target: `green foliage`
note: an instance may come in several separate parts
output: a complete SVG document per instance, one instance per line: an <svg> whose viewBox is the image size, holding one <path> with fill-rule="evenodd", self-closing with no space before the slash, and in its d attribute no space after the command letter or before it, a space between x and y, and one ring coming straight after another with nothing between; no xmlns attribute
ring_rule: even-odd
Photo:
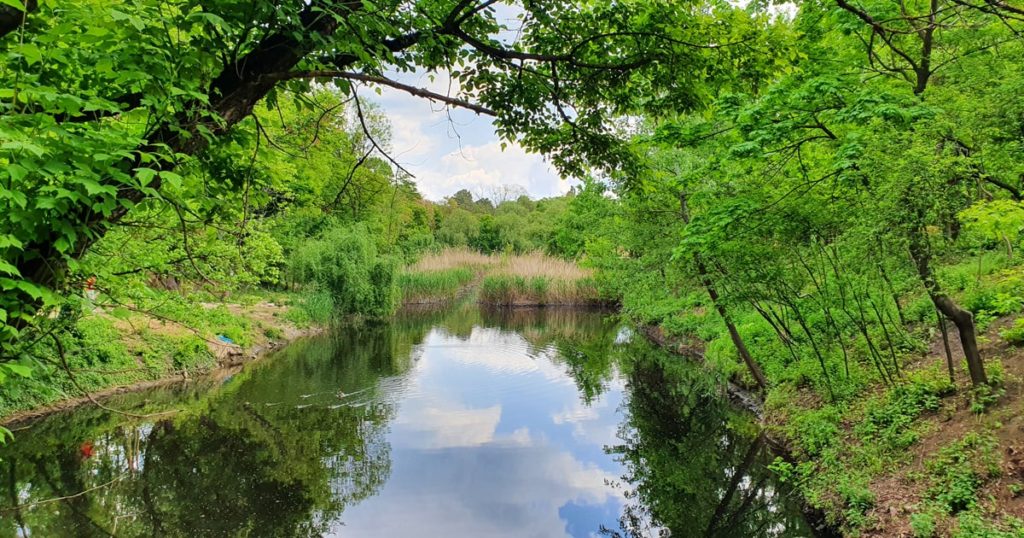
<svg viewBox="0 0 1024 538"><path fill-rule="evenodd" d="M329 293L335 314L343 315L363 315L371 317L380 317L390 315L396 307L399 293L396 276L398 263L394 258L380 254L367 229L361 225L349 226L336 226L329 228L297 249L290 261L289 270L292 280L310 286L317 291ZM322 303L322 299L317 299L316 303Z"/></svg>
<svg viewBox="0 0 1024 538"><path fill-rule="evenodd" d="M999 460L995 438L974 433L968 433L963 439L941 449L936 456L927 460L925 465L933 484L926 490L929 500L948 513L954 514L977 507L977 491L984 481L1000 474Z"/></svg>
<svg viewBox="0 0 1024 538"><path fill-rule="evenodd" d="M1002 524L993 523L988 521L980 514L975 511L970 511L960 514L957 518L957 528L953 534L953 538L1017 538L1024 534L1024 522L1017 518L1008 517L1006 522Z"/></svg>
<svg viewBox="0 0 1024 538"><path fill-rule="evenodd" d="M831 406L827 406L817 410L803 412L791 420L790 426L794 432L794 436L803 452L808 456L812 457L821 455L839 442L841 414L839 410Z"/></svg>
<svg viewBox="0 0 1024 538"><path fill-rule="evenodd" d="M314 288L301 291L294 303L294 308L289 309L286 318L300 326L319 325L326 325L331 323L337 315L333 296L329 291Z"/></svg>
<svg viewBox="0 0 1024 538"><path fill-rule="evenodd" d="M871 401L866 407L864 420L854 428L858 435L866 442L874 443L879 442L883 443L892 450L904 450L918 441L918 433L910 426L922 413L928 411L933 412L939 410L941 397L952 393L954 388L943 374L936 370L917 375L908 382L892 388L883 398Z"/></svg>
<svg viewBox="0 0 1024 538"><path fill-rule="evenodd" d="M1024 205L1016 201L999 199L990 201L986 200L979 201L959 213L959 217L963 222L967 230L978 234L988 240L996 242L1004 242L1007 249L1007 254L1013 256L1013 246L1019 242L1020 231L1024 228Z"/></svg>
<svg viewBox="0 0 1024 538"><path fill-rule="evenodd" d="M1008 342L1016 346L1024 345L1024 318L1017 318L1009 328L1000 331L1000 336Z"/></svg>
<svg viewBox="0 0 1024 538"><path fill-rule="evenodd" d="M926 512L921 513L914 513L910 515L910 526L915 538L934 538L936 531L936 522L933 514Z"/></svg>

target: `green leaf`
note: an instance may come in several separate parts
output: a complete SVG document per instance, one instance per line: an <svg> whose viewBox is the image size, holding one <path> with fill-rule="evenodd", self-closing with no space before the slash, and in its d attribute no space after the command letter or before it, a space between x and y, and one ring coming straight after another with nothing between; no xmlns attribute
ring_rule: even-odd
<svg viewBox="0 0 1024 538"><path fill-rule="evenodd" d="M92 179L88 178L83 178L77 181L85 187L87 193L91 196L101 193L105 191L104 187L98 182Z"/></svg>
<svg viewBox="0 0 1024 538"><path fill-rule="evenodd" d="M24 167L16 163L12 163L7 166L7 170L12 180L16 182L19 182L27 175L28 171Z"/></svg>
<svg viewBox="0 0 1024 538"><path fill-rule="evenodd" d="M4 363L3 367L16 375L23 377L30 377L32 372L32 368L27 366L15 363Z"/></svg>
<svg viewBox="0 0 1024 538"><path fill-rule="evenodd" d="M166 171L161 171L160 174L161 178L174 188L180 188L182 184L182 177L178 174L172 172Z"/></svg>
<svg viewBox="0 0 1024 538"><path fill-rule="evenodd" d="M2 273L13 276L20 276L20 273L16 266L4 260L0 259L0 273Z"/></svg>
<svg viewBox="0 0 1024 538"><path fill-rule="evenodd" d="M25 59L29 66L42 61L42 52L34 43L25 43L15 48Z"/></svg>
<svg viewBox="0 0 1024 538"><path fill-rule="evenodd" d="M157 175L157 171L153 169L149 168L136 168L135 171L136 177L138 178L140 185L144 187L148 185Z"/></svg>
<svg viewBox="0 0 1024 538"><path fill-rule="evenodd" d="M23 12L25 11L25 7L23 3L18 0L0 0L0 4L6 5Z"/></svg>
<svg viewBox="0 0 1024 538"><path fill-rule="evenodd" d="M56 208L57 199L56 198L43 196L36 199L36 208L41 209L52 209Z"/></svg>
<svg viewBox="0 0 1024 538"><path fill-rule="evenodd" d="M16 285L16 287L30 296L35 300L37 300L43 297L43 293L39 287L27 281L19 281Z"/></svg>

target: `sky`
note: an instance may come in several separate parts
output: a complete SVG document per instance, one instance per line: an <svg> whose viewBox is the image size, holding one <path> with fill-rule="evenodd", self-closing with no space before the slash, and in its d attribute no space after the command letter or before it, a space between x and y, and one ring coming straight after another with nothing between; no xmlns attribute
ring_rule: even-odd
<svg viewBox="0 0 1024 538"><path fill-rule="evenodd" d="M565 194L578 180L563 180L541 155L528 153L512 141L503 152L490 118L464 109L445 109L444 105L409 95L397 89L383 87L380 95L364 90L364 94L380 105L391 124L393 157L412 174L420 192L428 199L436 201L466 188L476 196L487 196L491 188L500 185L520 185L533 199ZM400 74L392 72L386 75L401 82L448 95L457 95L458 88L445 73L436 73L432 77L426 73ZM514 5L499 2L491 6L497 19L509 28L518 28L522 9ZM495 37L509 45L517 36L513 30L504 30Z"/></svg>
<svg viewBox="0 0 1024 538"><path fill-rule="evenodd" d="M412 174L419 190L426 198L436 201L466 188L476 196L487 196L490 189L498 185L520 185L533 198L556 196L566 193L576 180L562 180L553 167L540 155L530 154L511 141L503 152L490 117L479 115L464 109L447 109L440 103L434 103L391 88L382 88L381 96L364 89L363 94L379 105L391 124L392 132L391 149L393 157ZM444 94L455 94L455 88L449 89L449 78L443 73L435 74L433 80L425 72L403 76L391 75L403 82Z"/></svg>
<svg viewBox="0 0 1024 538"><path fill-rule="evenodd" d="M625 382L616 375L605 382L605 391L591 403L585 403L554 346L539 348L517 333L477 326L468 335L455 335L434 327L415 349L415 366L400 377L388 380L391 392L380 396L394 400L396 415L386 428L391 466L387 480L371 497L347 507L327 534L337 536L453 536L594 538L601 525L617 529L628 489L619 479L625 472L623 465L603 448L622 444L618 434Z"/></svg>

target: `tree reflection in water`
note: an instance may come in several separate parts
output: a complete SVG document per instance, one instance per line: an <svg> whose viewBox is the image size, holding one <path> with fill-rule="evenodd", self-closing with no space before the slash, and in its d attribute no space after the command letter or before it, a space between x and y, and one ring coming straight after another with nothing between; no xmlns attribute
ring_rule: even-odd
<svg viewBox="0 0 1024 538"><path fill-rule="evenodd" d="M788 491L779 485L766 466L770 457L763 438L749 418L734 409L698 366L642 343L636 343L628 348L627 396L624 419L619 432L622 445L608 448L625 464L629 503L622 514L619 529L603 529L605 535L634 537L659 536L698 536L707 538L809 536L809 532Z"/></svg>
<svg viewBox="0 0 1024 538"><path fill-rule="evenodd" d="M549 361L574 384L584 410L613 391L624 396L618 445L605 447L622 465L625 480L605 487L626 492L618 529L602 529L613 536L807 536L798 514L765 468L767 456L753 423L731 409L705 371L640 342L624 345L620 326L601 314L560 309L487 311L471 308L397 316L390 324L349 328L293 344L273 359L253 364L234 375L122 397L109 405L142 413L177 410L159 421L135 419L91 407L48 418L19 433L16 442L0 449L0 536L318 536L341 531L342 512L381 492L392 473L392 430L399 427L398 410L407 390L417 391L414 365L424 353L425 336L433 329L464 343L470 356L504 339L526 347L521 362ZM551 420L564 404L558 399L538 403L537 392L476 404L502 410L544 435L567 434L560 445L539 444L528 454L553 454L601 474L593 462L604 457L613 478L621 468L590 441ZM611 523L619 512L621 493L614 494L608 506L576 506L574 499L547 499L566 509L612 510L604 521ZM585 536L600 530L592 518L563 516L564 531ZM536 460L510 462L516 451L505 446L503 465L537 465ZM597 459L577 460L564 450L580 450ZM475 462L472 445L456 451ZM529 502L535 504L549 492L535 491ZM432 491L436 484L416 484L415 491ZM405 448L407 458L418 453L412 444ZM457 385L441 385L438 390L462 389ZM529 492L531 483L513 484ZM446 371L441 378L460 374Z"/></svg>
<svg viewBox="0 0 1024 538"><path fill-rule="evenodd" d="M376 493L389 476L391 461L385 433L395 409L384 400L371 405L343 405L345 393L376 390L378 378L399 375L409 367L410 343L422 338L402 328L384 326L359 329L297 343L276 358L235 376L220 390L210 392L210 383L147 393L150 408L172 405L182 411L156 423L141 422L95 409L81 409L49 419L20 434L15 443L2 449L0 467L7 485L0 506L0 535L66 536L241 535L278 536L320 536L346 507ZM133 396L111 404L128 407ZM331 365L344 359L346 369Z"/></svg>

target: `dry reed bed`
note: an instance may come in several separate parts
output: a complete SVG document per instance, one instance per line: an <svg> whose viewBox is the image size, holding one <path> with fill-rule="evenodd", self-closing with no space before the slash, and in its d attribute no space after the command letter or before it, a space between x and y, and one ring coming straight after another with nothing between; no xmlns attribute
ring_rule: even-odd
<svg viewBox="0 0 1024 538"><path fill-rule="evenodd" d="M405 280L409 289L403 293L410 303L451 298L457 290L469 285L465 278L456 280L445 276L458 272L473 271L480 279L479 301L486 304L518 306L563 305L589 305L602 303L598 291L591 278L592 272L573 263L539 253L516 255L486 255L465 249L448 249L429 255L407 268Z"/></svg>
<svg viewBox="0 0 1024 538"><path fill-rule="evenodd" d="M454 269L466 268L479 269L492 266L500 262L500 258L495 256L489 256L472 250L447 248L439 252L426 255L413 265L407 267L406 271L412 273L422 272L443 271Z"/></svg>

